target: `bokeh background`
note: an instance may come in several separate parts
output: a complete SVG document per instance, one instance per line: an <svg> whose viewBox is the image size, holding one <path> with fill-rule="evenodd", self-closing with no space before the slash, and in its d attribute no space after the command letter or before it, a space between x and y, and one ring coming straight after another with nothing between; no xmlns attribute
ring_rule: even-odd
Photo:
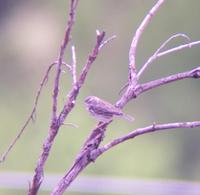
<svg viewBox="0 0 200 195"><path fill-rule="evenodd" d="M2 153L19 130L31 111L34 99L42 77L49 64L56 60L65 29L68 10L69 1L37 0L32 1L18 0L0 1L0 127L0 152ZM85 139L97 122L85 111L83 100L87 95L95 95L114 103L119 97L118 91L127 82L128 64L128 53L133 34L149 9L153 6L156 1L152 0L147 1L143 0L84 0L79 3L76 23L73 30L73 43L76 47L79 72L95 42L95 29L106 31L108 37L114 35L118 36L115 40L104 48L93 65L86 82L80 93L75 108L65 122L78 124L78 128L63 125L58 135L45 168L46 173L62 174L69 168ZM142 136L118 146L106 153L84 171L82 175L109 177L142 178L167 180L171 179L198 182L200 178L200 128L194 129L183 129L160 132ZM155 89L144 94L128 104L124 111L136 118L135 123L129 123L120 119L116 119L109 128L104 143L110 140L125 134L138 127L142 127L154 123L152 122L163 123L181 121L199 120L200 103L199 80L187 79ZM137 53L137 68L139 69L145 61L161 44L165 40L172 35L180 32L185 33L193 40L200 40L200 28L198 24L200 1L196 0L191 1L185 0L168 0L161 8L142 36ZM50 73L49 79L40 99L37 112L36 122L28 126L26 131L16 145L5 162L0 165L0 172L28 172L33 173L42 145L43 141L47 134L50 119L51 107L52 87L54 72ZM200 57L200 46L196 46L159 59L146 71L141 80L143 82L191 69L199 65ZM60 88L59 109L64 104L64 100L71 85L71 79L68 73L62 74L62 84ZM172 47L185 42L180 38L170 43L168 47ZM0 194L16 194L16 191L6 191L0 190ZM66 56L66 62L71 63L69 47ZM22 194L26 192L18 191Z"/></svg>

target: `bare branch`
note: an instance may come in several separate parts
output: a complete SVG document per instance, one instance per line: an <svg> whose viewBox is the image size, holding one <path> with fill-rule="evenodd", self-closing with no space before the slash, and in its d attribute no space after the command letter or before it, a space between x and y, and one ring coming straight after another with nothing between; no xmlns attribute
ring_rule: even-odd
<svg viewBox="0 0 200 195"><path fill-rule="evenodd" d="M96 58L98 54L100 49L99 49L102 43L105 36L105 32L103 31L104 32L99 32L99 34L97 36L96 44L92 52L89 56L87 61L83 68L78 80L78 85L81 86L82 86L82 85L84 82L87 74L92 64Z"/></svg>
<svg viewBox="0 0 200 195"><path fill-rule="evenodd" d="M64 62L62 62L62 64L70 73L72 76L72 69L71 65L68 64ZM58 62L57 61L57 63L58 63Z"/></svg>
<svg viewBox="0 0 200 195"><path fill-rule="evenodd" d="M137 29L132 41L129 52L129 83L135 82L136 72L136 66L135 61L137 45L140 38L145 29L150 22L153 17L159 9L161 6L165 1L166 0L158 0L156 4L154 6L149 12L144 19L140 25Z"/></svg>
<svg viewBox="0 0 200 195"><path fill-rule="evenodd" d="M127 89L119 100L115 104L117 107L122 109L129 101L143 93L154 88L167 84L173 82L184 79L189 78L200 78L200 66L196 68L185 72L179 73L172 75L159 79L155 80L142 84L137 84L136 86L130 85L129 85Z"/></svg>
<svg viewBox="0 0 200 195"><path fill-rule="evenodd" d="M105 45L109 43L117 37L118 36L114 35L112 36L107 39L100 45L99 49L102 49Z"/></svg>
<svg viewBox="0 0 200 195"><path fill-rule="evenodd" d="M124 90L129 86L129 83L128 82L122 86L119 91L119 95L121 95Z"/></svg>
<svg viewBox="0 0 200 195"><path fill-rule="evenodd" d="M92 155L95 160L100 154L101 154L107 151L111 148L117 145L126 141L134 138L137 136L141 135L158 131L168 130L172 129L187 128L195 128L200 127L200 121L194 121L190 122L179 122L173 123L159 124L155 124L155 123L149 126L142 128L137 129L132 131L128 134L116 139L112 141L100 148L95 151L94 151Z"/></svg>
<svg viewBox="0 0 200 195"><path fill-rule="evenodd" d="M80 127L76 124L72 123L63 123L63 125L70 126L76 128Z"/></svg>
<svg viewBox="0 0 200 195"><path fill-rule="evenodd" d="M72 29L75 19L75 10L77 6L78 2L78 0L71 0L70 7L69 19L68 20L65 35L63 41L63 42L61 45L61 46L58 58L57 70L54 82L53 100L52 115L52 121L56 122L55 121L57 118L57 105L59 89L60 76L61 72L61 67L63 60L65 51L68 44L70 40L70 37Z"/></svg>
<svg viewBox="0 0 200 195"><path fill-rule="evenodd" d="M188 78L200 78L200 66L196 68L189 71L184 72L180 73L179 73L172 75L156 80L148 82L143 84L139 84L134 90L132 94L132 98L134 98L138 96L140 94L149 90L166 84L180 80Z"/></svg>
<svg viewBox="0 0 200 195"><path fill-rule="evenodd" d="M181 45L177 47L164 51L160 53L158 53L157 57L159 57L172 53L176 51L179 51L186 48L190 48L196 45L199 45L200 44L200 40L196 41L186 44L182 45Z"/></svg>
<svg viewBox="0 0 200 195"><path fill-rule="evenodd" d="M76 84L77 80L76 73L77 75L76 70L76 53L74 44L71 48L72 54L72 72L73 84Z"/></svg>
<svg viewBox="0 0 200 195"><path fill-rule="evenodd" d="M52 63L48 68L40 84L40 86L37 92L34 103L33 108L25 123L24 124L21 129L10 144L6 150L1 156L0 159L0 163L4 161L5 161L5 160L9 153L12 149L23 133L28 125L33 119L34 121L35 116L38 103L41 93L42 90L45 84L48 79L48 76L51 69L56 63Z"/></svg>
<svg viewBox="0 0 200 195"><path fill-rule="evenodd" d="M138 81L140 77L147 68L152 62L158 58L158 55L161 51L169 42L178 37L182 37L188 40L189 42L190 38L186 35L181 33L182 34L178 33L180 34L176 34L167 39L156 51L147 61L142 67L138 73L137 74L137 79Z"/></svg>
<svg viewBox="0 0 200 195"><path fill-rule="evenodd" d="M167 43L174 38L178 36L183 36L188 39L188 37L183 34L176 34L165 41L158 49L147 61L140 70L137 75L137 77L138 81L140 77L147 67L155 60L162 56L167 55L174 52L179 51L186 48L190 48L196 45L199 45L200 43L200 41L197 41L191 42L187 44L181 45L177 47L175 47L171 49L161 52L160 52ZM162 81L166 79L164 77L162 80L152 81L148 84L157 83L156 87L160 85L162 85L166 83ZM121 94L124 89L126 89L129 85L129 83L126 83L120 90L119 94ZM175 81L176 79L175 80L167 79L167 83L170 82ZM137 87L137 89L145 84L138 84ZM191 77L187 77L189 78L193 77L192 75ZM145 86L147 84L146 82ZM117 106L119 104L118 102ZM163 84L158 84L161 83ZM135 94L137 94L136 92Z"/></svg>
<svg viewBox="0 0 200 195"><path fill-rule="evenodd" d="M51 122L47 137L44 142L43 147L43 149L40 156L35 170L35 174L33 178L32 183L29 190L29 195L36 195L38 191L43 180L43 172L45 163L48 157L54 140L56 136L60 126L59 120L57 118L57 105L59 89L61 71L61 67L63 63L64 54L67 46L70 40L70 37L73 25L75 20L75 16L76 8L78 4L78 0L71 0L70 3L70 9L64 38L62 43L61 46L58 58L57 68L56 75L54 81L53 97L52 110L52 115Z"/></svg>

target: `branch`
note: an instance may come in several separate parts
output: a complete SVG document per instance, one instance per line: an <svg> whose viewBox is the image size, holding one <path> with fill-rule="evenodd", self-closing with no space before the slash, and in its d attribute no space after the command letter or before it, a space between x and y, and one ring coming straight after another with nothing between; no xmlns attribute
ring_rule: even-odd
<svg viewBox="0 0 200 195"><path fill-rule="evenodd" d="M200 127L200 121L194 121L190 122L181 122L162 124L153 124L149 126L142 128L141 128L134 130L128 134L119 138L116 139L110 142L102 147L98 149L92 153L92 157L94 158L94 161L98 156L107 151L113 147L128 140L135 138L137 136L141 135L158 131L168 130L171 129L188 128L195 128Z"/></svg>
<svg viewBox="0 0 200 195"><path fill-rule="evenodd" d="M129 101L141 94L147 91L160 86L173 82L184 79L189 78L193 78L195 79L200 78L200 66L196 68L189 71L179 73L172 75L156 80L151 81L143 84L137 84L136 86L132 85L129 85L127 89L120 99L119 99L115 105L120 108L122 109Z"/></svg>
<svg viewBox="0 0 200 195"><path fill-rule="evenodd" d="M106 45L112 41L118 36L114 35L112 36L107 39L100 45L99 49L101 49Z"/></svg>
<svg viewBox="0 0 200 195"><path fill-rule="evenodd" d="M165 41L156 51L147 61L142 67L140 70L137 74L137 79L138 81L140 77L150 64L158 58L158 55L160 52L169 42L178 37L182 37L188 40L190 40L190 39L187 35L183 34L176 34L172 36ZM190 43L187 44L190 45Z"/></svg>
<svg viewBox="0 0 200 195"><path fill-rule="evenodd" d="M36 195L38 191L43 180L43 172L45 163L48 157L54 140L56 136L61 125L57 119L57 102L59 90L60 79L61 71L61 67L63 63L64 54L67 46L70 40L70 37L72 29L75 19L75 14L76 8L78 4L78 0L71 0L70 3L70 8L68 20L65 34L62 45L61 46L58 59L56 75L54 81L53 97L52 109L52 113L51 124L48 133L47 137L44 142L42 151L36 166L35 173L28 194L31 195Z"/></svg>
<svg viewBox="0 0 200 195"><path fill-rule="evenodd" d="M139 40L142 34L147 26L150 22L153 17L159 9L161 6L165 1L166 0L158 0L156 4L154 6L149 12L144 19L140 25L137 29L132 41L129 52L129 83L138 82L134 80L138 78L136 78L136 59L135 61L136 55L136 51Z"/></svg>
<svg viewBox="0 0 200 195"><path fill-rule="evenodd" d="M187 44L181 45L177 47L164 51L158 54L157 57L160 57L174 52L177 51L187 48L190 48L196 45L199 45L200 44L200 40L196 41L195 41Z"/></svg>
<svg viewBox="0 0 200 195"><path fill-rule="evenodd" d="M72 166L62 179L60 180L55 188L51 194L52 195L54 195L63 194L64 192L75 179L82 170L88 165L92 162L94 162L94 161L91 157L91 152L96 150L103 139L104 135L104 133L103 133L105 129L110 122L108 123L101 123L94 129L89 137L86 141L81 151L75 160L75 161Z"/></svg>
<svg viewBox="0 0 200 195"><path fill-rule="evenodd" d="M76 55L75 46L73 46L71 47L72 55L72 71L73 85L75 85L77 81L76 74L77 74L76 71Z"/></svg>
<svg viewBox="0 0 200 195"><path fill-rule="evenodd" d="M73 76L72 73L72 66L64 62L62 62L63 66L67 69L72 76ZM55 62L58 63L58 62L59 61ZM65 72L64 69L63 72Z"/></svg>
<svg viewBox="0 0 200 195"><path fill-rule="evenodd" d="M184 72L180 73L179 73L172 75L156 80L148 82L143 84L139 84L132 92L132 98L138 97L137 96L140 94L149 90L166 84L180 80L188 78L192 78L196 79L200 78L200 66L196 68L189 71Z"/></svg>
<svg viewBox="0 0 200 195"><path fill-rule="evenodd" d="M90 68L92 63L93 63L97 56L99 52L102 45L103 40L105 36L105 32L104 31L100 33L98 30L97 36L96 45L93 50L91 55L89 55L88 60L84 67L83 67L82 71L78 80L78 84L80 88L83 84L85 80L87 74Z"/></svg>
<svg viewBox="0 0 200 195"><path fill-rule="evenodd" d="M52 121L54 121L55 122L57 118L57 105L59 89L60 76L61 72L61 67L64 56L65 51L68 44L70 40L70 37L72 29L75 19L75 11L78 4L78 0L71 0L70 7L69 19L68 20L65 35L63 41L63 42L61 45L61 46L58 58L57 70L55 78L54 83L53 99L52 116Z"/></svg>
<svg viewBox="0 0 200 195"><path fill-rule="evenodd" d="M49 73L52 68L56 63L57 62L55 62L50 65L49 66L40 84L40 86L37 92L34 103L33 108L31 112L26 121L18 133L13 140L9 145L5 152L1 155L0 159L0 163L4 161L7 157L9 153L12 149L16 143L20 138L23 133L30 122L35 120L36 111L38 103L41 93L42 90L45 84L48 79L48 77Z"/></svg>

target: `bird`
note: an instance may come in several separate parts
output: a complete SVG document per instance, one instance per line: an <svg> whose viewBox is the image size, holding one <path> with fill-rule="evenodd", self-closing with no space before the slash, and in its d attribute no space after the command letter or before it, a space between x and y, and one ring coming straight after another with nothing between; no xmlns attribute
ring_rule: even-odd
<svg viewBox="0 0 200 195"><path fill-rule="evenodd" d="M112 120L114 116L115 117L120 117L129 121L133 121L135 119L131 116L123 113L122 110L116 107L110 103L99 98L95 96L89 96L85 98L85 104L86 108L93 117L102 122L108 122Z"/></svg>

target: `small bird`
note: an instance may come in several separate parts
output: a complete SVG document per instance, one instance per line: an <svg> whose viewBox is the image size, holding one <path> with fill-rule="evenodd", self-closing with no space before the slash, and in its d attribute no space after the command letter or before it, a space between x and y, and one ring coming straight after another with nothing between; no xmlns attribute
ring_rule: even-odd
<svg viewBox="0 0 200 195"><path fill-rule="evenodd" d="M112 118L116 116L116 117L120 117L130 121L133 121L134 119L133 117L125 114L120 109L105 101L100 99L100 98L93 96L88 96L85 100L85 104L87 109L92 116L100 121L104 122L108 122L113 119Z"/></svg>

